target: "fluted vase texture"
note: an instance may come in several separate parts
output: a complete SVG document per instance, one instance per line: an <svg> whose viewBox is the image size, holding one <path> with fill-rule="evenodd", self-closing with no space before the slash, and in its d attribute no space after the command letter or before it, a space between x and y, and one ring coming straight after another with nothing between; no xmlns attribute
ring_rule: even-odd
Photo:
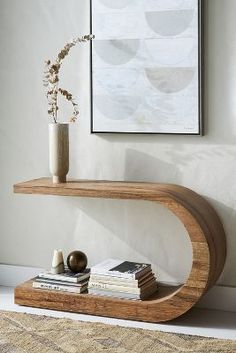
<svg viewBox="0 0 236 353"><path fill-rule="evenodd" d="M62 183L66 182L66 177L68 173L69 169L69 123L50 123L49 126L49 162L50 172L53 178L53 183Z"/></svg>

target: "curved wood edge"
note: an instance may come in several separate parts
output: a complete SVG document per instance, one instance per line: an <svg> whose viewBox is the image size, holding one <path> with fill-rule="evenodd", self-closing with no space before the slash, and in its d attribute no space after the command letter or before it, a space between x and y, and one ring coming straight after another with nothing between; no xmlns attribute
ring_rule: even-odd
<svg viewBox="0 0 236 353"><path fill-rule="evenodd" d="M173 316L179 316L179 312L181 311L183 302L179 300L179 306L171 308L168 304L168 298L178 291L177 287L160 287L161 293L157 292L156 296L160 298L157 300L158 304L150 298L146 301L121 299L111 297L86 294L78 294L37 289L32 288L33 279L22 284L15 288L15 303L21 305L49 309L82 313L103 316L116 317L116 318L155 322L167 321L173 318Z"/></svg>
<svg viewBox="0 0 236 353"><path fill-rule="evenodd" d="M202 229L209 248L211 260L211 265L208 284L207 289L214 285L221 273L223 269L225 263L226 255L226 239L224 230L223 225L219 217L214 209L208 201L204 198L195 192L189 189L182 186L168 185L168 191L171 195L171 197L181 204L184 207L192 214Z"/></svg>
<svg viewBox="0 0 236 353"><path fill-rule="evenodd" d="M74 180L63 184L52 184L51 179L47 178L40 179L15 185L13 191L21 193L44 194L70 196L122 199L143 200L157 202L168 208L171 211L179 218L185 227L189 235L192 245L193 259L191 271L189 277L183 286L162 301L155 299L136 304L134 312L131 310L128 318L143 320L155 322L165 321L173 319L181 315L191 308L201 297L217 280L224 266L226 255L226 244L223 226L217 214L211 205L201 196L195 192L183 186L171 184L144 183L132 182L90 181L81 180L79 181ZM110 307L110 299L104 300L99 297L99 302L105 310L105 312L109 312L109 316L113 316L113 312ZM127 305L123 302L118 301L119 305L119 314L116 312L116 317L127 318L125 312ZM135 304L129 304L131 308Z"/></svg>

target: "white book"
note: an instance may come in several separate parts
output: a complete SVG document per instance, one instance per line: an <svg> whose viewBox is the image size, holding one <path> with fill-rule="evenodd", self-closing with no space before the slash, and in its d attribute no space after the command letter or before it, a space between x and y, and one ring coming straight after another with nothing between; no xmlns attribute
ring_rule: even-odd
<svg viewBox="0 0 236 353"><path fill-rule="evenodd" d="M105 290L107 289L89 288L88 290L89 294L90 294L115 297L119 298L134 299L139 299L143 300L148 298L149 297L157 291L157 286L153 286L148 289L147 293L139 293L141 294L133 293L129 293L117 291Z"/></svg>
<svg viewBox="0 0 236 353"><path fill-rule="evenodd" d="M76 283L80 283L78 282L85 280L83 279L89 278L90 274L90 269L86 269L84 272L78 273L74 273L68 270L65 271L65 273L58 274L54 274L49 271L41 272L43 273L38 274L38 277L43 278L69 282Z"/></svg>
<svg viewBox="0 0 236 353"><path fill-rule="evenodd" d="M36 289L43 289L48 290L63 291L73 293L77 293L79 294L86 290L87 288L86 286L82 287L69 286L52 284L46 283L38 282L34 281L32 286Z"/></svg>
<svg viewBox="0 0 236 353"><path fill-rule="evenodd" d="M126 261L115 259L108 259L96 265L91 268L91 274L101 275L105 275L124 278L131 279L137 279L141 277L146 273L150 271L151 271L151 266L150 264L146 264Z"/></svg>
<svg viewBox="0 0 236 353"><path fill-rule="evenodd" d="M93 288L89 289L89 294L95 295L102 296L114 297L122 299L132 299L139 300L140 298L141 297L137 294L126 293L118 292L113 292L104 290L96 289L91 289Z"/></svg>
<svg viewBox="0 0 236 353"><path fill-rule="evenodd" d="M142 287L141 288L137 287L132 287L106 283L89 281L88 288L91 289L100 289L104 290L115 291L125 293L139 294L137 295L148 293L151 291L156 291L157 289L157 284L155 280L151 280L150 283L148 282Z"/></svg>
<svg viewBox="0 0 236 353"><path fill-rule="evenodd" d="M124 292L117 290L115 291L106 289L98 288L88 288L89 294L94 294L119 298L134 299L146 299L156 292L158 288L157 287L157 283L156 283L152 286L148 287L144 293L136 293Z"/></svg>
<svg viewBox="0 0 236 353"><path fill-rule="evenodd" d="M157 280L156 279L153 273L150 271L151 272L147 272L140 280L136 279L130 279L119 277L105 275L101 275L91 274L90 277L89 281L91 282L95 282L111 284L117 285L126 286L137 288L142 286L147 282L153 279Z"/></svg>

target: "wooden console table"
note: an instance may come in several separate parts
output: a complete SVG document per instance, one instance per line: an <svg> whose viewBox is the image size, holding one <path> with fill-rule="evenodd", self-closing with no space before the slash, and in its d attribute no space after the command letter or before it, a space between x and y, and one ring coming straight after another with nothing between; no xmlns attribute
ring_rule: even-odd
<svg viewBox="0 0 236 353"><path fill-rule="evenodd" d="M87 197L117 199L144 200L159 203L170 210L181 220L189 235L192 246L193 258L191 271L186 283L179 286L160 286L159 290L150 299L143 301L137 301L85 294L77 294L36 289L32 289L32 280L25 283L15 288L15 303L27 306L67 311L126 319L154 322L168 321L177 317L188 311L217 280L223 268L226 255L226 245L224 229L218 215L212 207L203 197L189 189L178 185L137 182L125 182L74 180L61 184L52 184L51 178L42 178L14 185L14 193L53 195Z"/></svg>

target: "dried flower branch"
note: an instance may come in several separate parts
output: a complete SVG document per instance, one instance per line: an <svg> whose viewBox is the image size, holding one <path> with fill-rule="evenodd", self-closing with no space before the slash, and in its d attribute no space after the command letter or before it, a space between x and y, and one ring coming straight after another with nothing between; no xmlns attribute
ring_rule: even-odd
<svg viewBox="0 0 236 353"><path fill-rule="evenodd" d="M93 35L87 35L75 38L68 42L59 53L54 63L49 60L46 60L45 63L44 76L43 83L46 90L46 96L48 100L48 115L52 118L54 123L58 123L58 115L57 113L59 109L58 104L58 95L59 93L69 101L73 107L73 111L71 119L70 117L70 122L75 122L79 114L78 105L74 99L71 93L66 90L59 87L59 73L63 59L68 55L71 48L75 46L77 43L86 42L94 39L96 37Z"/></svg>

